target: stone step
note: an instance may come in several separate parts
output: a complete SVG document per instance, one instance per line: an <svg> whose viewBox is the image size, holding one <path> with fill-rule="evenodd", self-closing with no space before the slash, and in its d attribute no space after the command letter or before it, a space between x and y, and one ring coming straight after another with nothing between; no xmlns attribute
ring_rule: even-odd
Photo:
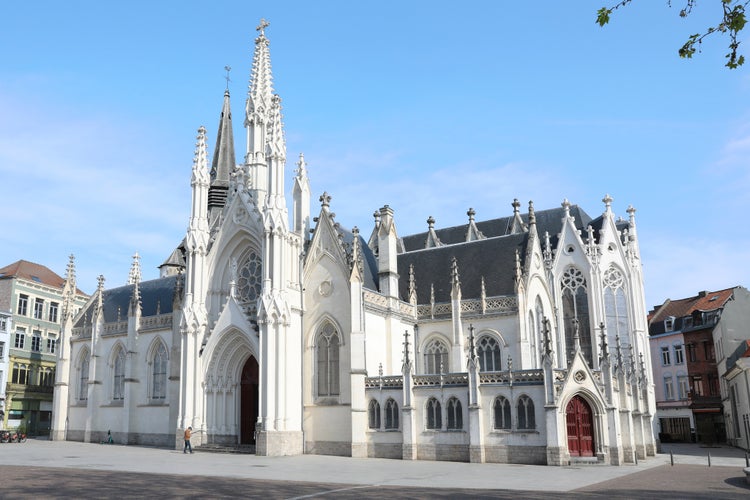
<svg viewBox="0 0 750 500"><path fill-rule="evenodd" d="M212 453L242 454L255 454L255 445L236 445L232 446L226 445L206 444L194 447L196 451Z"/></svg>

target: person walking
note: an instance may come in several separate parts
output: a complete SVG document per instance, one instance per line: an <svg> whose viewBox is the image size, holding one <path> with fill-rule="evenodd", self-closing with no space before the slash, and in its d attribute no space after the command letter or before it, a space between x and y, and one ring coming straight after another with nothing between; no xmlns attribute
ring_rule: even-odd
<svg viewBox="0 0 750 500"><path fill-rule="evenodd" d="M187 453L188 449L192 455L193 452L190 440L191 436L192 427L190 426L185 430L184 435L184 441L185 441L183 453Z"/></svg>

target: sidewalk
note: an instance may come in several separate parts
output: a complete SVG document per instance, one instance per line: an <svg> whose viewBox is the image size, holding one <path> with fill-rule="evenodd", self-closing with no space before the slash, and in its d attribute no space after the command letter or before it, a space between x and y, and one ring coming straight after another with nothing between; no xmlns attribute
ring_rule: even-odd
<svg viewBox="0 0 750 500"><path fill-rule="evenodd" d="M259 457L252 455L196 453L191 455L175 450L129 446L35 440L24 443L0 444L0 465L70 468L75 469L220 477L274 481L324 482L351 485L484 489L525 490L556 492L567 492L670 464L669 451L635 465L554 467L504 464L471 464L467 463L353 458L311 455L288 457ZM676 464L706 465L709 450L713 466L735 467L739 476L745 466L744 451L732 448L701 448L697 445L671 445Z"/></svg>

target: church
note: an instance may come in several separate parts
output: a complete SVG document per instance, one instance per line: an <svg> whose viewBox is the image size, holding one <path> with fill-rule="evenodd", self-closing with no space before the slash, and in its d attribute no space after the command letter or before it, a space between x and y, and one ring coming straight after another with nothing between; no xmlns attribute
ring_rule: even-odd
<svg viewBox="0 0 750 500"><path fill-rule="evenodd" d="M244 447L264 456L323 454L357 457L560 465L581 461L618 465L656 454L652 423L655 407L641 263L634 208L628 208L626 219L614 216L608 194L597 217L564 199L559 207L538 210L513 200L506 215L479 221L471 208L463 225L439 229L431 216L423 233L399 236L396 211L387 204L376 210L366 229L344 228L335 219L328 193L312 200L305 158L300 154L292 177L290 215L285 185L287 156L280 97L273 92L267 23L262 20L256 38L245 110L246 154L236 163L229 90L225 93L212 157L205 128L199 128L190 182L192 195L188 228L183 240L160 266L160 278L143 282L136 253L127 285L106 289L103 278L83 309L74 308L75 266L71 256L64 289L63 326L58 353L51 436L56 440L103 442L111 435L116 443L181 447L184 430L191 426L193 447Z"/></svg>

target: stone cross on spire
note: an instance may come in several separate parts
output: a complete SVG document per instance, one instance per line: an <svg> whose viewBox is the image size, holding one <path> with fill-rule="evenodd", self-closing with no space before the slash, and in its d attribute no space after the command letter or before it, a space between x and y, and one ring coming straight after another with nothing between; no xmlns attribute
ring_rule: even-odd
<svg viewBox="0 0 750 500"><path fill-rule="evenodd" d="M229 88L229 82L231 81L230 78L229 74L231 70L231 67L227 65L227 66L223 67L226 72L225 81L226 79L226 89L228 92Z"/></svg>
<svg viewBox="0 0 750 500"><path fill-rule="evenodd" d="M260 21L260 24L256 27L256 31L259 31L260 36L264 36L264 29L269 26L270 26L270 24L266 19L262 18Z"/></svg>

